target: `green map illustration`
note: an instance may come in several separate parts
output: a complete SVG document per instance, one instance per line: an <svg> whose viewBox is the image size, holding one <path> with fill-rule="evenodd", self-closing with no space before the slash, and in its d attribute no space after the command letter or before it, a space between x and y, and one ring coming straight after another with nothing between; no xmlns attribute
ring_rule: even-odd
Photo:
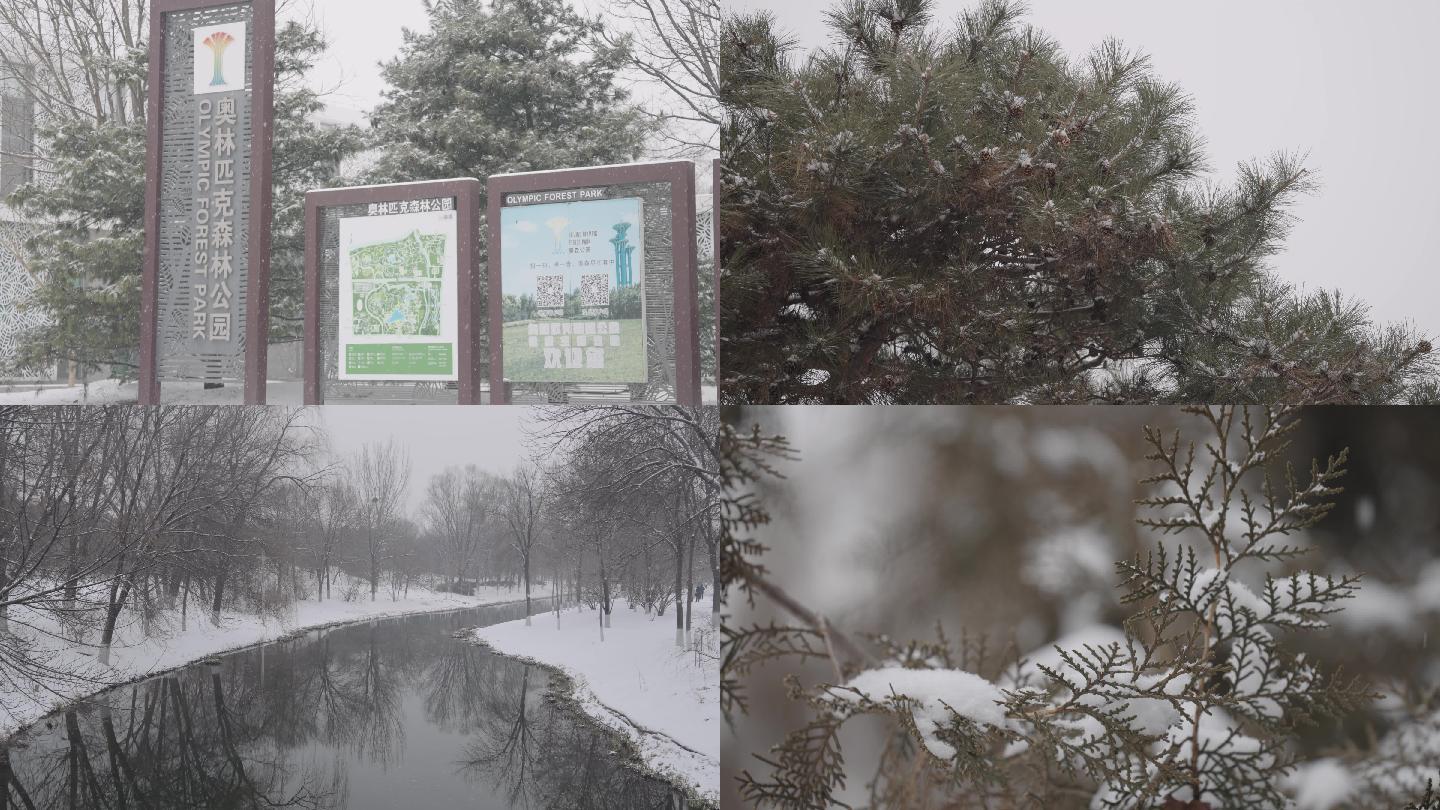
<svg viewBox="0 0 1440 810"><path fill-rule="evenodd" d="M350 249L350 266L352 281L352 321L354 335L439 336L441 329L441 295L446 236L414 231L400 239L374 243Z"/></svg>

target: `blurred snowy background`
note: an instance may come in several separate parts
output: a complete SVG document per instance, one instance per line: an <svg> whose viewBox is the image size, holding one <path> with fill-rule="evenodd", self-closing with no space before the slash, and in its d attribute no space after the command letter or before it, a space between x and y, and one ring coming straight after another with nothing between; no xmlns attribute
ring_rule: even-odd
<svg viewBox="0 0 1440 810"><path fill-rule="evenodd" d="M728 415L739 426L759 425L788 437L800 458L780 465L786 477L761 486L775 522L754 534L771 549L763 559L776 581L800 601L852 633L931 639L938 620L949 637L983 632L996 644L1031 652L1114 635L1130 611L1120 605L1113 563L1153 547L1156 536L1135 523L1141 478L1153 471L1145 459L1142 426L1180 427L1203 440L1198 418L1167 408L809 408L738 409ZM1329 667L1364 676L1385 697L1363 713L1306 731L1299 744L1306 763L1290 781L1300 810L1376 806L1360 796L1360 762L1379 762L1404 794L1440 768L1440 648L1429 640L1440 624L1440 409L1331 408L1306 410L1289 455L1301 477L1311 462L1350 447L1349 471L1333 513L1296 540L1314 549L1300 566L1329 574L1364 572L1364 585L1327 630L1288 640ZM805 722L805 708L786 699L781 678L792 671L808 684L835 679L827 664L769 666L746 681L752 710L724 731L725 806L741 806L731 778L744 769L765 770L755 757ZM856 721L843 740L852 776L847 797L861 805L886 724ZM765 603L752 612L735 599L735 622L787 620Z"/></svg>

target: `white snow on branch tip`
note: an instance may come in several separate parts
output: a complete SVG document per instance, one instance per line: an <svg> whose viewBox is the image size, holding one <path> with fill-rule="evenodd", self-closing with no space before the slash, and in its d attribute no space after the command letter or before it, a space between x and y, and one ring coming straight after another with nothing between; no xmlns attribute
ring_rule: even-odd
<svg viewBox="0 0 1440 810"><path fill-rule="evenodd" d="M935 736L940 729L950 725L954 716L965 718L983 727L1004 728L1008 724L1002 704L1006 697L998 686L973 673L948 669L920 670L890 667L865 671L846 684L847 690L834 693L857 703L860 697L878 704L901 702L909 709L916 727L929 751L940 759L954 759L958 753L955 747Z"/></svg>
<svg viewBox="0 0 1440 810"><path fill-rule="evenodd" d="M1330 810L1347 802L1356 790L1356 780L1344 763L1334 757L1301 764L1290 774L1284 778L1282 784L1293 793L1297 810Z"/></svg>

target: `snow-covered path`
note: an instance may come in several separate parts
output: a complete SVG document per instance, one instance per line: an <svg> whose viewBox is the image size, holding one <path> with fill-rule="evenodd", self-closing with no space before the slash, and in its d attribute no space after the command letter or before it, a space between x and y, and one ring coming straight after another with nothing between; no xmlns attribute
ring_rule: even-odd
<svg viewBox="0 0 1440 810"><path fill-rule="evenodd" d="M575 699L590 716L630 738L647 766L676 784L688 786L704 800L719 805L720 739L718 633L710 628L709 599L694 607L695 640L687 650L676 647L673 612L654 618L617 600L609 629L600 630L597 611L581 607L562 611L559 630L553 613L534 616L529 627L522 619L473 630L474 638L504 654L526 658L564 670L575 681Z"/></svg>
<svg viewBox="0 0 1440 810"><path fill-rule="evenodd" d="M207 612L193 602L183 626L178 611L166 612L150 622L148 638L140 622L131 614L122 614L108 666L98 664L94 644L99 632L91 633L87 644L77 644L60 636L58 628L24 608L12 609L11 629L34 642L35 657L56 670L80 674L83 679L54 679L44 683L0 683L0 740L75 701L94 695L111 687L149 677L202 660L210 656L280 639L307 630L378 618L456 610L524 599L523 588L482 587L472 596L440 592L412 586L408 597L394 600L383 587L376 600L370 601L367 587L353 602L340 599L343 582L336 582L333 600L297 602L278 618L226 612L221 614L219 626L212 623ZM549 596L548 586L532 586L532 599Z"/></svg>

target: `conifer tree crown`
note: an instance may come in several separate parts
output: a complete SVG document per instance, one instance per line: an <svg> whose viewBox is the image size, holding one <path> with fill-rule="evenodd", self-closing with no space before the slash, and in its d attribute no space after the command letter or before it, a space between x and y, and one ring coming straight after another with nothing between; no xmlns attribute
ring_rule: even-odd
<svg viewBox="0 0 1440 810"><path fill-rule="evenodd" d="M1265 267L1290 230L1292 202L1317 187L1311 172L1289 153L1243 165L1229 188L1209 183L1191 101L1180 87L1157 78L1146 57L1110 40L1077 59L1023 19L1024 5L1008 0L981 0L952 26L938 20L931 0L839 0L828 13L832 44L799 61L765 14L731 16L722 31L723 83L728 114L723 133L725 204L722 226L724 398L749 403L1155 402L1383 402L1432 398L1436 391L1431 347L1406 327L1374 327L1363 305L1333 293L1302 293L1275 278Z"/></svg>

